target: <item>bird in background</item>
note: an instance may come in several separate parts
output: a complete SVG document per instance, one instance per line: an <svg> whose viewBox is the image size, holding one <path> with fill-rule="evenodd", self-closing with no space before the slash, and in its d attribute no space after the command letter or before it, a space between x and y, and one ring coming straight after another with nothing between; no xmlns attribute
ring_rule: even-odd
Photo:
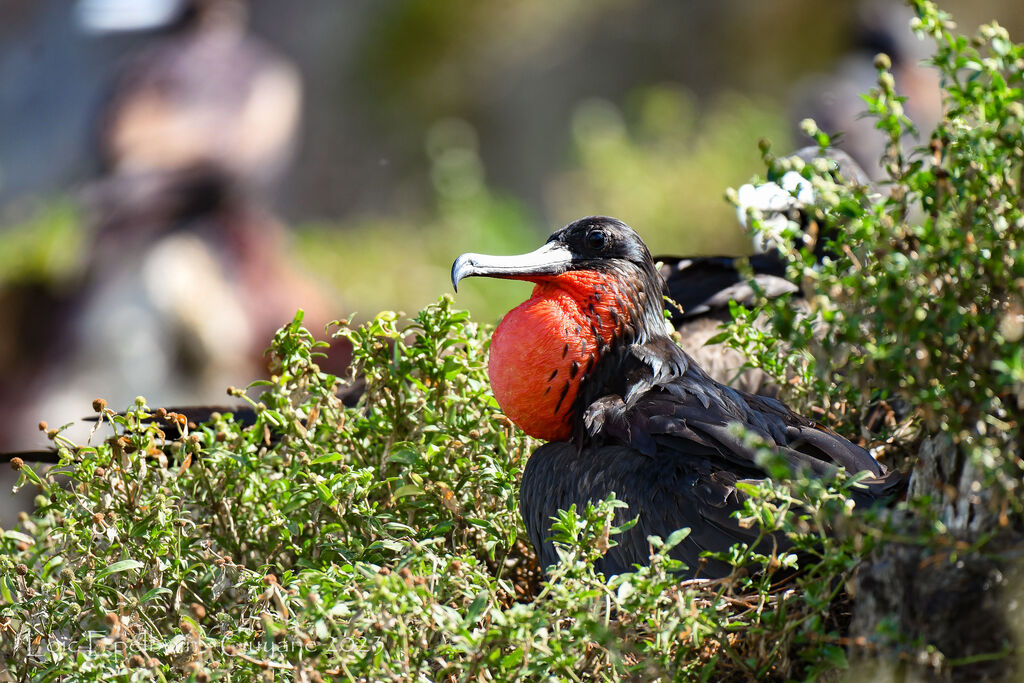
<svg viewBox="0 0 1024 683"><path fill-rule="evenodd" d="M99 390L115 405L125 405L141 393L158 405L216 401L229 384L242 384L267 372L264 351L275 330L303 307L309 327L317 329L336 316L325 289L287 262L287 230L266 204L290 162L300 123L302 79L290 60L248 32L245 2L238 0L81 0L73 6L82 29L100 40L117 33L145 33L146 45L127 55L113 82L104 87L94 146L101 174L87 185L82 198L90 236L82 270L59 292L0 292L0 312L19 318L11 335L0 332L0 412L6 423L0 431L0 446L25 449L40 438L34 427L41 415L58 424L77 418Z"/></svg>
<svg viewBox="0 0 1024 683"><path fill-rule="evenodd" d="M773 399L732 388L710 377L686 351L673 342L662 312L663 280L644 242L629 226L611 217L582 218L555 232L539 250L515 257L465 253L452 264L453 286L470 276L526 280L536 284L530 299L508 313L493 334L488 368L494 394L504 413L527 434L547 442L535 450L526 464L519 501L525 525L543 567L558 560L549 532L554 514L575 504L578 510L613 493L628 506L617 511L617 524L638 517L638 524L620 534L595 568L610 576L649 562L649 535L665 537L684 526L691 532L672 552L689 568L687 576L721 577L731 570L725 563L701 557L707 551L724 551L738 542L755 543L761 530L741 525L732 515L743 506L737 483L767 477L756 457L757 449L736 432L737 423L783 457L792 469L820 477L833 476L839 468L868 475L853 494L858 505L885 499L900 491L904 478L875 460L867 451ZM757 551L770 553L786 546L785 538L777 534L762 541Z"/></svg>
<svg viewBox="0 0 1024 683"><path fill-rule="evenodd" d="M923 131L932 130L942 117L942 102L939 72L928 64L932 52L926 41L920 40L909 27L915 13L908 4L886 0L857 0L843 5L849 14L847 51L826 72L810 74L793 87L786 98L794 136L802 135L799 122L812 118L822 130L830 133L842 131L835 141L867 171L866 175L874 180L884 177L884 167L879 161L885 152L886 138L876 127L874 119L865 115L865 105L862 95L877 86L878 69L874 62L877 54L885 54L888 58L898 94L907 98L904 104L908 117ZM916 144L909 135L903 142L909 146Z"/></svg>
<svg viewBox="0 0 1024 683"><path fill-rule="evenodd" d="M786 277L786 261L770 236L794 226L805 233L811 224L806 209L815 203L815 195L811 182L795 171L788 171L779 178L759 184L745 184L738 189L736 198L738 219L747 228L752 210L760 216L761 230L751 234L754 255L741 257L721 256L695 257L659 255L654 258L666 283L666 293L674 304L668 307L672 323L678 329L682 346L715 380L752 393L777 395L778 387L767 374L757 368L746 367L748 359L739 351L724 344L707 344L719 331L723 323L731 322L730 303L735 302L752 308L761 296L771 299L790 294L792 305L802 309L805 305L800 287ZM860 186L870 186L867 174L849 155L838 149L812 146L800 149L792 155L806 163L824 161L831 176L836 180ZM816 235L815 252L820 259L824 255L825 235ZM744 265L752 272L752 283L744 273Z"/></svg>

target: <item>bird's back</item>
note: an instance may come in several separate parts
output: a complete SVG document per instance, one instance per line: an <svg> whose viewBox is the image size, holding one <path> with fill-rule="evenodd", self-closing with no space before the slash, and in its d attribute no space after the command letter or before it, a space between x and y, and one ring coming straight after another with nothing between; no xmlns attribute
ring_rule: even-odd
<svg viewBox="0 0 1024 683"><path fill-rule="evenodd" d="M757 462L757 452L732 425L737 422L782 456L794 472L802 470L816 477L830 477L841 467L850 473L866 471L869 476L855 496L858 506L891 496L903 485L899 472L889 473L868 452L827 429L793 412L776 399L739 392L712 380L677 347L670 354L681 354L686 369L678 376L652 386L630 401L617 394L606 395L587 408L587 419L594 431L582 448L571 442L548 443L536 450L527 464L521 491L521 507L527 530L545 566L557 559L550 537L550 519L557 510L603 500L612 492L629 506L618 511L617 524L638 517L636 526L617 537L617 543L596 566L607 574L619 573L647 563L650 553L647 536L666 537L678 528L690 527L690 534L673 553L689 567L688 575L719 576L728 571L722 562L701 559L700 553L724 551L737 542L754 542L759 530L741 526L732 514L742 508L742 495L736 487L737 481L762 479L767 475ZM764 537L759 551L768 552L788 546L782 534ZM637 369L625 372L637 382Z"/></svg>

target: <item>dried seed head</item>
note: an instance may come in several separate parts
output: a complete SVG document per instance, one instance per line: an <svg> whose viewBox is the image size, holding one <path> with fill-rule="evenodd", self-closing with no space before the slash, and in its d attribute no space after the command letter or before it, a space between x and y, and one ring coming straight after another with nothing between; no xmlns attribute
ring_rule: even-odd
<svg viewBox="0 0 1024 683"><path fill-rule="evenodd" d="M278 580L275 574L270 573L263 577L263 582L267 585L274 585L278 583Z"/></svg>
<svg viewBox="0 0 1024 683"><path fill-rule="evenodd" d="M190 609L193 615L196 619L201 620L206 617L206 609L202 604L198 603L193 603L190 605Z"/></svg>
<svg viewBox="0 0 1024 683"><path fill-rule="evenodd" d="M107 625L112 627L120 624L119 615L113 612L108 612L105 616L105 621Z"/></svg>
<svg viewBox="0 0 1024 683"><path fill-rule="evenodd" d="M18 575L23 576L28 575L28 567L22 563L18 563L15 568Z"/></svg>
<svg viewBox="0 0 1024 683"><path fill-rule="evenodd" d="M38 429L43 432L45 432L49 429L48 424L46 421L40 421L38 424Z"/></svg>
<svg viewBox="0 0 1024 683"><path fill-rule="evenodd" d="M23 459L19 457L15 457L10 460L10 464L11 468L15 471L19 471L23 468L25 463Z"/></svg>
<svg viewBox="0 0 1024 683"><path fill-rule="evenodd" d="M143 668L147 666L147 661L145 657L139 654L136 654L129 658L126 665L130 668Z"/></svg>
<svg viewBox="0 0 1024 683"><path fill-rule="evenodd" d="M93 411L98 413L103 411L107 405L107 401L101 398L95 398L92 402Z"/></svg>
<svg viewBox="0 0 1024 683"><path fill-rule="evenodd" d="M105 515L101 512L97 512L92 515L93 522L96 524L102 524L105 519Z"/></svg>

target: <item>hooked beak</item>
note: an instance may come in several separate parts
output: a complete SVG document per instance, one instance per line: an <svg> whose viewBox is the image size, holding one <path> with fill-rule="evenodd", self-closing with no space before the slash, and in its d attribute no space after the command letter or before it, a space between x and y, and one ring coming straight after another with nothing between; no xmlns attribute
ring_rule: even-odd
<svg viewBox="0 0 1024 683"><path fill-rule="evenodd" d="M459 282L467 277L476 276L516 279L529 279L533 276L556 275L566 272L573 261L573 256L568 247L559 242L548 242L535 251L520 255L500 256L471 253L463 254L456 259L452 267L451 280L456 291Z"/></svg>

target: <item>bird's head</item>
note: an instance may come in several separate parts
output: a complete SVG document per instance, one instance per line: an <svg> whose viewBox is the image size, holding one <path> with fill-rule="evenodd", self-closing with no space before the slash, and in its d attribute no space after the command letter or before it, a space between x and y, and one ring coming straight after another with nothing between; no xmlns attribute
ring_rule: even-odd
<svg viewBox="0 0 1024 683"><path fill-rule="evenodd" d="M451 274L453 285L474 276L527 280L537 284L530 299L506 315L491 341L490 374L496 398L509 417L531 435L550 440L567 439L582 414L581 401L597 398L615 360L627 346L666 334L662 305L663 281L644 242L634 230L616 218L588 217L574 222L555 232L542 247L532 252L511 257L468 253L456 258Z"/></svg>
<svg viewBox="0 0 1024 683"><path fill-rule="evenodd" d="M459 256L453 264L451 275L452 284L457 290L459 282L468 277L484 277L525 280L539 284L563 282L566 286L589 285L598 290L609 280L616 281L625 297L616 313L628 317L638 331L652 333L663 329L662 296L664 283L642 238L630 227L618 219L602 216L592 216L577 220L554 232L540 249L520 255L503 256L469 253Z"/></svg>

